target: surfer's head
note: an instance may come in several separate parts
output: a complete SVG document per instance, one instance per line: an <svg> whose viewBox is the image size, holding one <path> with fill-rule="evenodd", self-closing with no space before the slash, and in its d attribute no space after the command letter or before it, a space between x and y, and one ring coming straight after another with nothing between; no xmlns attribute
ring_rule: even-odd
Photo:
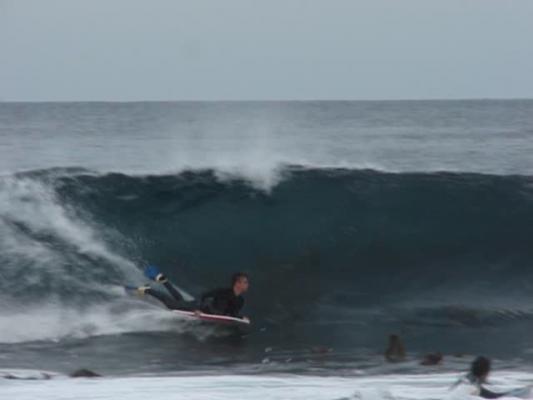
<svg viewBox="0 0 533 400"><path fill-rule="evenodd" d="M472 377L478 382L481 383L485 382L490 372L491 368L491 361L487 358L482 356L478 356L472 363L470 373Z"/></svg>
<svg viewBox="0 0 533 400"><path fill-rule="evenodd" d="M249 286L249 282L248 275L242 272L238 272L232 275L232 286L233 290L236 295L239 295L246 292L247 291Z"/></svg>

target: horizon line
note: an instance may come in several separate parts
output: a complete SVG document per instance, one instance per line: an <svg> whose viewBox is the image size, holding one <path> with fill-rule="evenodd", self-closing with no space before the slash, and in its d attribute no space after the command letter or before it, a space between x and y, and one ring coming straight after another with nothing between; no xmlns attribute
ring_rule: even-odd
<svg viewBox="0 0 533 400"><path fill-rule="evenodd" d="M446 98L405 98L389 99L385 98L379 99L345 99L341 98L337 99L267 99L157 99L135 100L79 100L20 100L0 99L0 103L225 103L250 103L252 102L259 103L306 102L399 102L414 102L431 101L435 102L440 101L444 102L449 101L528 101L533 100L533 97L468 97Z"/></svg>

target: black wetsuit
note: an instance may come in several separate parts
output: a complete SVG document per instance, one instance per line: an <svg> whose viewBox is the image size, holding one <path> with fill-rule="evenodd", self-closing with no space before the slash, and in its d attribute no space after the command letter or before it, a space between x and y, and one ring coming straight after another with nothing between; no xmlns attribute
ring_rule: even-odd
<svg viewBox="0 0 533 400"><path fill-rule="evenodd" d="M171 298L156 290L150 288L144 292L148 294L162 302L167 308L175 310L182 310L189 311L200 310L207 313L232 316L233 317L240 317L239 314L244 304L244 298L241 296L236 296L231 288L221 289L217 289L204 293L199 304L196 300L189 301L185 300L182 296L169 281L162 283L172 297Z"/></svg>
<svg viewBox="0 0 533 400"><path fill-rule="evenodd" d="M193 311L199 309L199 306L195 300L188 301L184 299L182 295L177 290L169 281L162 283L168 292L172 297L170 297L162 293L157 290L150 288L145 291L146 294L148 294L162 302L166 307L172 310L178 310Z"/></svg>
<svg viewBox="0 0 533 400"><path fill-rule="evenodd" d="M217 289L204 293L201 297L202 309L209 313L225 315L236 317L240 317L240 312L244 304L244 297L235 295L235 294L232 288L220 288L222 289Z"/></svg>
<svg viewBox="0 0 533 400"><path fill-rule="evenodd" d="M493 392L481 386L480 387L480 391L479 396L483 398L490 399L494 399L506 396L508 394L506 393L499 393Z"/></svg>
<svg viewBox="0 0 533 400"><path fill-rule="evenodd" d="M481 382L471 374L469 373L461 380L467 382L478 387L479 389L479 397L487 399L495 399L506 396L510 393L507 392L501 393L493 392L489 390L482 386L482 382Z"/></svg>

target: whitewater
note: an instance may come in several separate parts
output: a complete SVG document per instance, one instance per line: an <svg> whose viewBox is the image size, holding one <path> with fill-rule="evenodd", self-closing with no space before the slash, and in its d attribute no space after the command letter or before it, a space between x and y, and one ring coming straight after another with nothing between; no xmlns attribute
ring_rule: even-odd
<svg viewBox="0 0 533 400"><path fill-rule="evenodd" d="M531 383L533 308L531 304L533 245L533 100L508 101L130 103L0 103L0 375L16 379L0 379L0 396L17 398L105 398L159 396L174 398L309 398L447 398L449 387L477 353L494 358L496 386L510 388ZM179 320L163 309L127 295L121 287L146 283L141 270L146 264L158 264L173 281L193 295L224 284L235 269L249 272L252 283L245 311L253 320L253 333L239 338ZM387 365L382 355L390 333L399 334L405 341L409 357L405 363ZM66 377L78 368L90 368L104 376L93 381ZM424 353L443 352L443 365L428 367L419 365Z"/></svg>

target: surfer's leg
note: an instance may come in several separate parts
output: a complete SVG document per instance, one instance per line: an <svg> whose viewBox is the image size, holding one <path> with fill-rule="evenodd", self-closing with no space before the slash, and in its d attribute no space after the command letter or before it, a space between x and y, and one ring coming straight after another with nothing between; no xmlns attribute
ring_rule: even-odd
<svg viewBox="0 0 533 400"><path fill-rule="evenodd" d="M181 302L185 301L185 300L181 294L168 280L161 282L166 289L176 301Z"/></svg>
<svg viewBox="0 0 533 400"><path fill-rule="evenodd" d="M167 308L172 309L178 309L179 305L176 301L161 293L156 290L151 289L149 286L145 286L138 289L142 294L147 294L158 300L166 306Z"/></svg>
<svg viewBox="0 0 533 400"><path fill-rule="evenodd" d="M163 273L159 271L157 267L152 266L148 266L145 270L145 275L151 279L163 285L175 301L180 302L184 302L185 300L181 293L177 290Z"/></svg>
<svg viewBox="0 0 533 400"><path fill-rule="evenodd" d="M153 297L158 300L162 303L169 309L173 310L196 311L198 308L197 302L195 300L189 301L184 300L183 298L179 299L173 299L166 295L158 291L153 289L146 285L140 287L136 290L142 295L147 294ZM176 291L173 287L172 290Z"/></svg>

